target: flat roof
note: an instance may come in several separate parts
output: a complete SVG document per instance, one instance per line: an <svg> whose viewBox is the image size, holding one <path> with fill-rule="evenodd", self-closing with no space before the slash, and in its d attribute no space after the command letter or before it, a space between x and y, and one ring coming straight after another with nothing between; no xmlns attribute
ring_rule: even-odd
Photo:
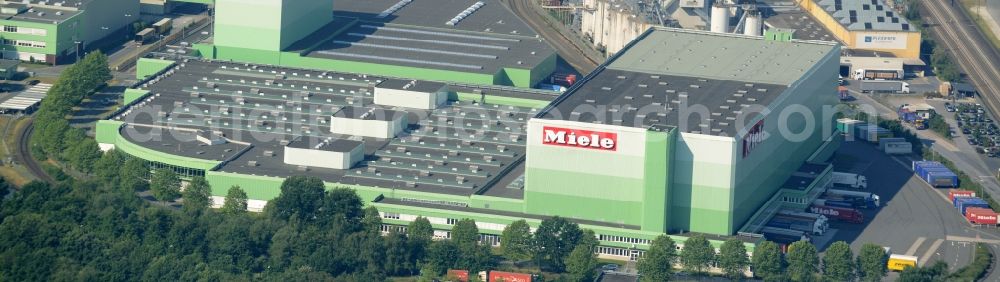
<svg viewBox="0 0 1000 282"><path fill-rule="evenodd" d="M384 108L379 106L359 107L355 107L343 107L333 115L334 117L367 120L391 121L400 118L407 113L404 111L398 111Z"/></svg>
<svg viewBox="0 0 1000 282"><path fill-rule="evenodd" d="M399 0L366 0L364 1L334 1L334 14L337 16L358 18L363 21L399 24L404 25L428 27L441 30L458 30L507 35L519 35L533 37L537 34L508 8L499 1L481 1L485 4L453 25L445 24L450 20L478 2L477 0L415 0L408 3L383 17L379 17L383 12L387 12L390 7L403 2Z"/></svg>
<svg viewBox="0 0 1000 282"><path fill-rule="evenodd" d="M288 146L293 148L317 150L337 152L350 152L359 146L363 145L363 141L334 138L320 138L312 136L302 136L290 142Z"/></svg>
<svg viewBox="0 0 1000 282"><path fill-rule="evenodd" d="M916 29L910 25L908 21L898 13L890 8L881 0L809 0L813 1L833 17L843 26L849 30L902 31L916 32Z"/></svg>
<svg viewBox="0 0 1000 282"><path fill-rule="evenodd" d="M542 38L441 28L399 24L395 21L389 23L360 21L326 42L322 42L320 46L306 55L311 57L355 61L467 72L493 74L504 68L530 69L536 66L553 54L554 50ZM305 40L326 40L327 36L310 36ZM319 32L332 32L329 28ZM411 4L423 2L414 0ZM368 1L356 1L360 3L368 3Z"/></svg>
<svg viewBox="0 0 1000 282"><path fill-rule="evenodd" d="M771 0L758 2L760 6L758 8L768 15L765 19L765 25L771 28L779 28L790 29L794 31L793 38L797 39L806 40L838 41L836 37L827 29L810 15L792 2L788 1L780 1Z"/></svg>
<svg viewBox="0 0 1000 282"><path fill-rule="evenodd" d="M408 80L392 79L388 79L376 85L376 88L380 88L400 90L404 90L427 93L434 92L446 87L446 83L426 81Z"/></svg>
<svg viewBox="0 0 1000 282"><path fill-rule="evenodd" d="M796 81L828 52L840 48L834 43L823 43L794 40L790 42L766 40L757 37L668 28L655 28L652 32L648 32L628 48L628 52L624 52L608 64L608 68L654 74L697 77L720 80L736 80L754 83L789 85Z"/></svg>
<svg viewBox="0 0 1000 282"><path fill-rule="evenodd" d="M537 117L644 128L657 127L677 127L683 132L721 136L734 136L746 126L738 121L751 121L822 58L837 48L837 44L799 41L785 42L764 40L760 38L666 28L655 28L607 62L561 96Z"/></svg>
<svg viewBox="0 0 1000 282"><path fill-rule="evenodd" d="M83 12L82 10L72 9L61 9L49 8L31 5L29 5L29 8L15 15L4 14L0 15L7 20L32 22L41 23L50 23L57 24Z"/></svg>
<svg viewBox="0 0 1000 282"><path fill-rule="evenodd" d="M509 198L523 198L523 189L506 189L516 178L505 172L520 170L525 152L526 121L538 111L520 107L454 101L434 111L388 109L373 104L374 86L387 80L381 77L238 63L190 60L181 62L168 74L142 86L153 94L113 118L131 124L187 130L217 130L231 140L232 144L197 146L193 143L169 142L136 138L128 139L141 146L171 154L210 159L224 158L220 171L259 176L286 177L297 175L315 176L327 182L455 195L485 194ZM296 138L331 138L364 143L365 159L350 169L344 170L289 165L283 162L283 145L297 146ZM337 113L347 115L365 112L371 108L407 116L407 130L397 138L383 139L336 135L329 132L330 118ZM242 153L230 155L228 149L241 143L252 145Z"/></svg>
<svg viewBox="0 0 1000 282"><path fill-rule="evenodd" d="M527 218L543 220L551 218L551 216L505 211L501 210L477 208L462 206L439 204L425 202L407 201L391 198L383 198L379 203L398 205L430 208L477 213L522 218ZM606 222L590 220L577 219L565 217L565 219L580 224L637 230L640 230L640 226L634 225Z"/></svg>

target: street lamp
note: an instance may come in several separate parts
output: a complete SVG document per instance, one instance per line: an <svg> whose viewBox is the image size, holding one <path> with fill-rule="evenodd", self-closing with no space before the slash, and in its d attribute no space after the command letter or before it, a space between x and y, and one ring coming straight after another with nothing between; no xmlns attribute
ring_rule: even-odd
<svg viewBox="0 0 1000 282"><path fill-rule="evenodd" d="M82 41L76 40L74 42L76 45L76 59L77 63L79 61L81 57L82 45Z"/></svg>

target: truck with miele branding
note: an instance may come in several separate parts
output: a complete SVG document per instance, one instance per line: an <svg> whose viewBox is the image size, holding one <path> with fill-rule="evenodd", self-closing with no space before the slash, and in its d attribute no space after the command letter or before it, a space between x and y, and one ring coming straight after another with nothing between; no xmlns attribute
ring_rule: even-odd
<svg viewBox="0 0 1000 282"><path fill-rule="evenodd" d="M809 208L810 212L827 216L832 219L845 222L859 224L864 222L864 214L859 210L852 208L842 207L826 206L813 204Z"/></svg>

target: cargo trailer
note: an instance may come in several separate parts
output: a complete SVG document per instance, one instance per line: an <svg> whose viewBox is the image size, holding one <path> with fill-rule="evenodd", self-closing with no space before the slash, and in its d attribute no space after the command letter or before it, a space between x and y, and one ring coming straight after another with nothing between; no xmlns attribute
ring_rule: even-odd
<svg viewBox="0 0 1000 282"><path fill-rule="evenodd" d="M828 228L828 223L824 220L813 219L800 217L791 217L778 214L769 221L766 226L778 228L796 230L810 233L814 235L824 235Z"/></svg>
<svg viewBox="0 0 1000 282"><path fill-rule="evenodd" d="M834 185L850 187L856 189L867 189L867 180L865 176L858 174L852 173L836 172L832 172L831 179Z"/></svg>
<svg viewBox="0 0 1000 282"><path fill-rule="evenodd" d="M966 215L966 212L968 208L976 207L989 209L990 208L989 204L985 201L979 198L975 197L967 197L963 198L961 197L956 199L954 202L954 206L959 210L962 215Z"/></svg>
<svg viewBox="0 0 1000 282"><path fill-rule="evenodd" d="M903 78L903 70L899 69L886 69L882 70L872 69L858 69L854 71L854 79L859 80L895 80Z"/></svg>
<svg viewBox="0 0 1000 282"><path fill-rule="evenodd" d="M812 213L821 214L835 220L859 224L864 222L864 217L863 213L856 209L852 208L817 205L813 204L809 209Z"/></svg>
<svg viewBox="0 0 1000 282"><path fill-rule="evenodd" d="M889 138L893 137L893 133L889 130L877 126L866 124L860 124L855 127L854 136L859 139L874 143L878 142L879 139L884 138Z"/></svg>
<svg viewBox="0 0 1000 282"><path fill-rule="evenodd" d="M500 281L507 282L531 282L533 278L531 274L519 273L499 271L489 271L489 277L488 282Z"/></svg>
<svg viewBox="0 0 1000 282"><path fill-rule="evenodd" d="M857 199L824 199L820 199L814 200L813 205L822 206L839 207L844 208L857 209L861 209L866 208L867 204L863 200Z"/></svg>
<svg viewBox="0 0 1000 282"><path fill-rule="evenodd" d="M912 143L908 142L891 142L885 144L882 148L883 152L890 155L898 155L913 154L913 147Z"/></svg>
<svg viewBox="0 0 1000 282"><path fill-rule="evenodd" d="M830 189L826 191L825 195L830 196L841 196L845 198L851 198L862 199L867 204L869 208L876 208L880 206L880 197L876 194L868 192L854 191L841 190L835 189Z"/></svg>
<svg viewBox="0 0 1000 282"><path fill-rule="evenodd" d="M974 191L957 189L951 189L948 194L949 199L953 204L956 197L975 197L976 195Z"/></svg>
<svg viewBox="0 0 1000 282"><path fill-rule="evenodd" d="M837 120L837 129L841 132L845 134L853 135L855 129L854 129L857 125L864 124L862 121L846 118L842 118Z"/></svg>
<svg viewBox="0 0 1000 282"><path fill-rule="evenodd" d="M960 183L957 175L952 171L939 162L933 161L914 161L912 164L912 168L917 176L929 184L933 187L958 187Z"/></svg>
<svg viewBox="0 0 1000 282"><path fill-rule="evenodd" d="M760 233L763 234L766 239L773 242L781 244L790 244L799 241L805 241L810 242L811 240L810 236L805 232L801 231L770 227L765 227L761 229Z"/></svg>
<svg viewBox="0 0 1000 282"><path fill-rule="evenodd" d="M873 80L875 81L860 81L860 89L862 93L896 93L905 94L910 93L910 88L908 83L899 81Z"/></svg>
<svg viewBox="0 0 1000 282"><path fill-rule="evenodd" d="M997 225L998 223L997 213L991 209L985 208L969 207L966 212L966 218L970 223L978 225Z"/></svg>

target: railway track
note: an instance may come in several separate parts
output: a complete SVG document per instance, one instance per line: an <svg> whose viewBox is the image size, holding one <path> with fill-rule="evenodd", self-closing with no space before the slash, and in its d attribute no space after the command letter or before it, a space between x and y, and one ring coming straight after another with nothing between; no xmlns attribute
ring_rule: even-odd
<svg viewBox="0 0 1000 282"><path fill-rule="evenodd" d="M537 13L531 6L530 0L506 0L504 1L512 11L533 29L543 38L547 40L562 58L570 65L582 74L585 75L594 70L603 60L603 58L598 59L590 58L584 50L564 34L551 27L549 23L539 17L544 16Z"/></svg>
<svg viewBox="0 0 1000 282"><path fill-rule="evenodd" d="M39 179L53 185L56 181L44 171L35 159L31 156L30 143L30 137L34 129L33 120L29 120L18 138L18 143L15 157L33 174Z"/></svg>
<svg viewBox="0 0 1000 282"><path fill-rule="evenodd" d="M986 43L985 36L977 29L971 27L973 24L967 15L962 12L959 7L951 6L949 1L930 0L932 1L921 1L924 15L929 15L933 23L931 31L938 37L939 48L943 46L949 49L953 58L959 63L959 67L965 72L972 83L979 90L981 102L988 108L995 118L1000 112L1000 66L1000 56L994 48ZM1000 193L993 184L986 187L994 186L991 192L995 197ZM987 168L986 174L991 174L993 168Z"/></svg>

